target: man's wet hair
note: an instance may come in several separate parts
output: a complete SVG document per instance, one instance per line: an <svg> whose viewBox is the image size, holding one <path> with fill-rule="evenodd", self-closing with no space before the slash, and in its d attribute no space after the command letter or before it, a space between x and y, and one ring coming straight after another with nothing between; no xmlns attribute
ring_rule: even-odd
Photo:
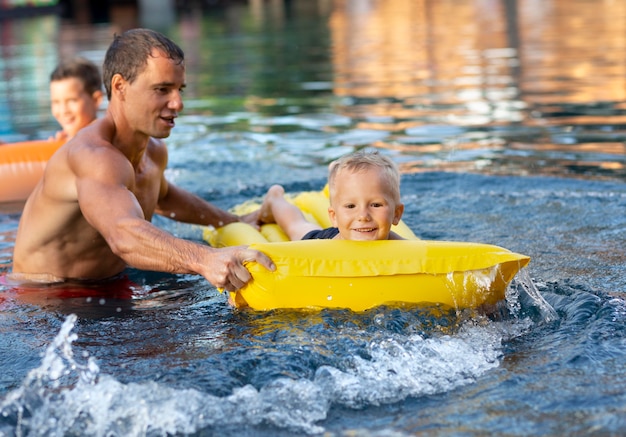
<svg viewBox="0 0 626 437"><path fill-rule="evenodd" d="M153 56L153 50L155 49L178 64L184 64L184 52L179 46L161 33L146 28L136 28L115 36L106 53L103 65L103 79L108 99L111 99L111 81L114 74L119 74L127 81L132 83L142 71L146 68L149 57Z"/></svg>

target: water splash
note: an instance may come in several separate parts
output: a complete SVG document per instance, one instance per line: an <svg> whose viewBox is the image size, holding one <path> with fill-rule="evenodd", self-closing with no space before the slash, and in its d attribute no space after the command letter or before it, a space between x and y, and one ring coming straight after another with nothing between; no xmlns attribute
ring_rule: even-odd
<svg viewBox="0 0 626 437"><path fill-rule="evenodd" d="M81 435L86 436L136 436L190 433L209 426L241 424L246 425L265 423L315 434L321 430L312 424L325 418L328 405L320 400L319 389L307 380L294 381L278 380L260 390L247 386L234 390L231 396L221 398L191 389L174 389L152 381L124 384L107 375L101 375L92 357L83 365L74 359L72 344L78 337L71 332L78 318L71 314L65 321L60 331L46 350L41 365L29 373L20 387L7 395L0 403L0 434L47 436Z"/></svg>
<svg viewBox="0 0 626 437"><path fill-rule="evenodd" d="M77 319L76 315L70 315L63 324L60 331L52 342L47 348L40 366L30 371L20 387L6 396L0 404L0 414L4 421L15 422L15 434L19 436L23 435L23 428L32 428L30 422L37 418L37 411L46 406L47 400L58 400L64 397L63 393L68 387L77 386L88 386L94 384L99 369L93 358L89 358L85 364L81 364L74 360L71 344L78 337L71 333ZM52 416L47 421L52 424L57 422Z"/></svg>
<svg viewBox="0 0 626 437"><path fill-rule="evenodd" d="M201 430L240 427L271 426L303 434L318 434L325 431L319 423L324 420L333 404L340 404L354 409L397 402L407 398L444 392L472 382L485 372L499 365L504 334L497 323L466 322L455 334L429 338L418 335L376 335L369 343L369 358L350 354L339 367L320 366L312 379L276 378L258 389L250 385L237 388L228 396L218 397L192 389L177 389L152 381L125 384L108 375L101 374L92 356L82 363L75 359L72 344L78 337L71 332L77 320L76 315L69 315L55 338L46 350L40 366L29 373L20 387L7 395L0 403L0 433L35 436L132 436L186 434Z"/></svg>
<svg viewBox="0 0 626 437"><path fill-rule="evenodd" d="M323 391L332 401L353 408L361 408L371 405L389 404L411 397L442 393L472 382L488 370L498 366L501 353L502 334L494 323L486 326L464 325L456 335L425 339L418 335L382 339L374 342L370 346L371 360L354 355L344 370L326 366L319 368L315 376L315 382L323 387Z"/></svg>
<svg viewBox="0 0 626 437"><path fill-rule="evenodd" d="M532 279L528 270L525 268L520 270L507 289L506 296L507 305L511 313L516 317L521 317L525 314L530 316L534 321L548 323L557 320L559 317L554 308L543 298Z"/></svg>

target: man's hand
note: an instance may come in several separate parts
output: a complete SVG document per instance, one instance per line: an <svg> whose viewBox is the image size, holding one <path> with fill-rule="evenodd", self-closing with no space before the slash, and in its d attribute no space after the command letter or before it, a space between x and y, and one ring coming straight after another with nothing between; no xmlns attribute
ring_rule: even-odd
<svg viewBox="0 0 626 437"><path fill-rule="evenodd" d="M253 261L262 265L270 271L277 269L271 259L261 252L247 248L247 246L237 246L224 248L213 249L211 265L206 265L206 270L202 275L216 287L228 291L235 291L241 288L251 280L252 276L243 263Z"/></svg>

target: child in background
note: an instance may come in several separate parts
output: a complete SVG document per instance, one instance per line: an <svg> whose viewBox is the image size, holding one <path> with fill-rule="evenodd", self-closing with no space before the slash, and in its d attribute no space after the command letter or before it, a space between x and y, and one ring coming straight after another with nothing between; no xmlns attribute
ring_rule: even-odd
<svg viewBox="0 0 626 437"><path fill-rule="evenodd" d="M7 164L0 173L0 202L18 202L26 199L42 176L48 161L61 145L76 135L78 131L96 119L98 109L103 97L102 80L98 67L87 59L78 58L60 63L50 75L51 112L63 129L45 141L0 144L0 164Z"/></svg>
<svg viewBox="0 0 626 437"><path fill-rule="evenodd" d="M49 84L51 103L51 113L61 126L62 130L57 132L50 140L68 140L76 134L78 130L92 122L97 117L97 113L103 97L101 74L97 66L88 60L79 57L58 64L51 74ZM0 144L4 144L1 140Z"/></svg>
<svg viewBox="0 0 626 437"><path fill-rule="evenodd" d="M403 239L391 230L391 226L399 223L405 206L400 202L400 175L394 161L376 152L358 152L345 156L330 164L328 181L330 197L329 216L334 227L322 229L318 225L308 221L297 207L285 199L283 186L273 185L268 191L259 212L259 220L263 223L277 223L288 236L290 240L312 239L376 240Z"/></svg>
<svg viewBox="0 0 626 437"><path fill-rule="evenodd" d="M50 81L51 112L62 128L52 139L59 140L67 140L74 136L78 131L96 119L98 109L102 101L103 96L101 75L97 66L90 61L79 57L59 64L51 74Z"/></svg>

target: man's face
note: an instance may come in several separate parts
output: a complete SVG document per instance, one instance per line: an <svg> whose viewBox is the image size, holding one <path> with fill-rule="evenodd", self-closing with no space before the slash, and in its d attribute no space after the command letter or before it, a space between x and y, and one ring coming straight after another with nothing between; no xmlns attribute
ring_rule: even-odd
<svg viewBox="0 0 626 437"><path fill-rule="evenodd" d="M155 138L167 138L175 124L175 119L183 108L182 93L185 86L185 69L184 64L175 62L154 49L152 55L148 60L147 65L132 84L127 82L124 94L124 99L127 110L126 115L133 128Z"/></svg>

